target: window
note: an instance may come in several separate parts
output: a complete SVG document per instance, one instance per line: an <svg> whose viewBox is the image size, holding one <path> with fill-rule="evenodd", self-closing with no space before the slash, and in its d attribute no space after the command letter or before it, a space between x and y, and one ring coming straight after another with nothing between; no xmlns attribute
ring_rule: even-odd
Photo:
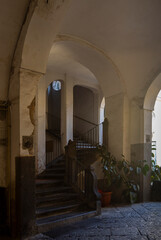
<svg viewBox="0 0 161 240"><path fill-rule="evenodd" d="M55 91L60 91L61 89L61 82L59 81L53 81L52 86Z"/></svg>

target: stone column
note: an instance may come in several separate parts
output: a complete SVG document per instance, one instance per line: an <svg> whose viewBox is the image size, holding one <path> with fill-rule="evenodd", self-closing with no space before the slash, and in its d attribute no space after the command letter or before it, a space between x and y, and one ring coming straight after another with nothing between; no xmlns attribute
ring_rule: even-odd
<svg viewBox="0 0 161 240"><path fill-rule="evenodd" d="M20 156L36 155L35 154L35 147L37 144L37 142L35 138L35 128L37 119L36 116L36 108L35 110L36 102L36 97L38 85L38 83L40 79L43 75L39 73L30 71L29 70L21 69L20 72L20 100L19 107L20 127Z"/></svg>
<svg viewBox="0 0 161 240"><path fill-rule="evenodd" d="M37 143L35 136L35 126L36 122L35 115L35 100L38 82L43 74L24 69L17 69L15 68L13 73L11 77L9 98L11 103L10 112L11 110L11 218L13 233L14 234L16 222L15 221L16 217L15 206L15 184L16 180L15 163L15 158L18 157L24 158L22 157L30 156L30 157L35 155L35 150Z"/></svg>
<svg viewBox="0 0 161 240"><path fill-rule="evenodd" d="M35 157L31 157L27 156L29 157L16 157L16 210L17 224L16 229L17 227L17 234L15 235L18 235L19 239L23 239L28 236L34 234L36 230L35 217L35 165Z"/></svg>
<svg viewBox="0 0 161 240"><path fill-rule="evenodd" d="M138 103L140 102L133 101L131 104L131 160L135 161L142 160L146 160L149 166L151 166L151 149L152 129L152 110L143 109L141 104ZM142 176L141 180L140 178L141 184L141 189L140 200L143 201L149 201L150 199L150 193L151 189L150 188L151 176L151 172L149 171L146 176Z"/></svg>
<svg viewBox="0 0 161 240"><path fill-rule="evenodd" d="M64 153L64 147L68 142L69 140L73 140L73 82L69 77L65 76L65 80L62 85L61 96L61 127L62 145L62 149Z"/></svg>
<svg viewBox="0 0 161 240"><path fill-rule="evenodd" d="M36 118L35 129L36 141L37 143L35 147L36 166L36 172L39 173L43 171L45 169L46 165L46 84L45 79L46 78L42 77L41 78L38 85L36 97Z"/></svg>
<svg viewBox="0 0 161 240"><path fill-rule="evenodd" d="M126 95L121 93L110 97L106 97L105 100L105 116L108 120L108 149L113 155L119 159L121 158L121 154L124 154L127 159L129 159L129 150L130 146L129 141L129 103L128 99Z"/></svg>

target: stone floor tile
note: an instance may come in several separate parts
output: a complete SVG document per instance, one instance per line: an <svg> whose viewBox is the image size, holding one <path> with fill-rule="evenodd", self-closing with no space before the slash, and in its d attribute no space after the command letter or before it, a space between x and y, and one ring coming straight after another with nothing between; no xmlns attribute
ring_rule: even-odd
<svg viewBox="0 0 161 240"><path fill-rule="evenodd" d="M130 240L129 237L130 236L120 236L122 237L118 236L112 236L111 235L110 240Z"/></svg>
<svg viewBox="0 0 161 240"><path fill-rule="evenodd" d="M139 235L139 232L137 228L135 227L128 227L124 228L113 228L111 229L112 235L117 236L134 236Z"/></svg>
<svg viewBox="0 0 161 240"><path fill-rule="evenodd" d="M122 206L106 208L102 209L102 215L74 224L64 227L56 232L55 229L45 234L50 237L50 239L41 239L44 240L105 240L161 240L161 218L160 213L161 207L161 203L142 203L126 206ZM39 240L37 239L30 239L33 240Z"/></svg>
<svg viewBox="0 0 161 240"><path fill-rule="evenodd" d="M43 234L38 234L32 237L27 238L24 240L53 240L53 238L50 238L50 237Z"/></svg>

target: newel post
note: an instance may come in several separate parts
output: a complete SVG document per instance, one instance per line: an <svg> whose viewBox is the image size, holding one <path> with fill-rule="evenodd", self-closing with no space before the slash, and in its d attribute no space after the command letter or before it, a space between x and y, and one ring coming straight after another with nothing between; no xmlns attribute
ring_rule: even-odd
<svg viewBox="0 0 161 240"><path fill-rule="evenodd" d="M88 200L88 206L92 208L96 209L97 213L97 215L100 215L101 213L101 200L100 202L101 197L100 193L98 191L97 183L97 179L96 175L94 171L94 168L91 166L89 166L86 170L86 187L85 185L86 191L85 189Z"/></svg>
<svg viewBox="0 0 161 240"><path fill-rule="evenodd" d="M103 124L103 145L106 146L107 150L108 148L108 120L109 119L105 118Z"/></svg>
<svg viewBox="0 0 161 240"><path fill-rule="evenodd" d="M75 167L74 165L75 161L74 161L76 157L76 145L75 141L69 140L68 144L69 145L65 146L65 169L66 167L65 174L65 182L69 184L73 184L75 177Z"/></svg>

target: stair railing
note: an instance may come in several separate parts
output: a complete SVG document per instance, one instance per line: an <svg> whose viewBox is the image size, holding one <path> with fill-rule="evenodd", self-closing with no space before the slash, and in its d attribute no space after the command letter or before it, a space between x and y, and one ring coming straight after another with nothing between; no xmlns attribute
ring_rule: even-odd
<svg viewBox="0 0 161 240"><path fill-rule="evenodd" d="M47 127L46 134L47 132L50 136L49 140L46 141L46 167L52 165L53 161L62 154L61 147L61 143L60 126L60 118L54 115L47 112L46 114L47 120Z"/></svg>
<svg viewBox="0 0 161 240"><path fill-rule="evenodd" d="M61 123L60 118L50 113L46 112L47 125L47 129L51 131L56 134L59 134L60 136L60 125Z"/></svg>
<svg viewBox="0 0 161 240"><path fill-rule="evenodd" d="M76 130L74 130L74 136L78 135L75 138L75 139L77 143L77 148L87 148L85 149L91 148L99 144L101 145L104 144L108 149L108 121L106 117L104 120L105 121L99 124L96 124L89 121L86 121L85 119L74 116L76 118L80 120L84 123L84 126L87 124L88 124L88 129L89 127L91 128L87 131L82 133L78 133L78 131L76 135ZM83 129L87 129L87 127L84 127L85 128Z"/></svg>
<svg viewBox="0 0 161 240"><path fill-rule="evenodd" d="M81 163L81 162L77 160L76 153L76 142L70 140L68 144L65 148L66 164L66 172L65 179L66 183L71 185L80 195L80 196L88 206L89 207L93 209L96 209L98 215L101 211L101 204L100 200L101 196L98 191L97 186L97 178L95 174L94 169L90 166L86 166Z"/></svg>
<svg viewBox="0 0 161 240"><path fill-rule="evenodd" d="M61 147L61 139L57 137L55 137L51 140L46 141L46 167L47 167L51 166L54 160L55 159L61 155L62 154Z"/></svg>
<svg viewBox="0 0 161 240"><path fill-rule="evenodd" d="M96 124L87 120L84 119L75 115L74 116L74 137L77 142L79 142L79 146L80 148L83 147L91 147L92 144L93 146L99 143L100 137L101 127L102 123L100 124ZM78 127L76 126L79 126L79 132L77 129Z"/></svg>

